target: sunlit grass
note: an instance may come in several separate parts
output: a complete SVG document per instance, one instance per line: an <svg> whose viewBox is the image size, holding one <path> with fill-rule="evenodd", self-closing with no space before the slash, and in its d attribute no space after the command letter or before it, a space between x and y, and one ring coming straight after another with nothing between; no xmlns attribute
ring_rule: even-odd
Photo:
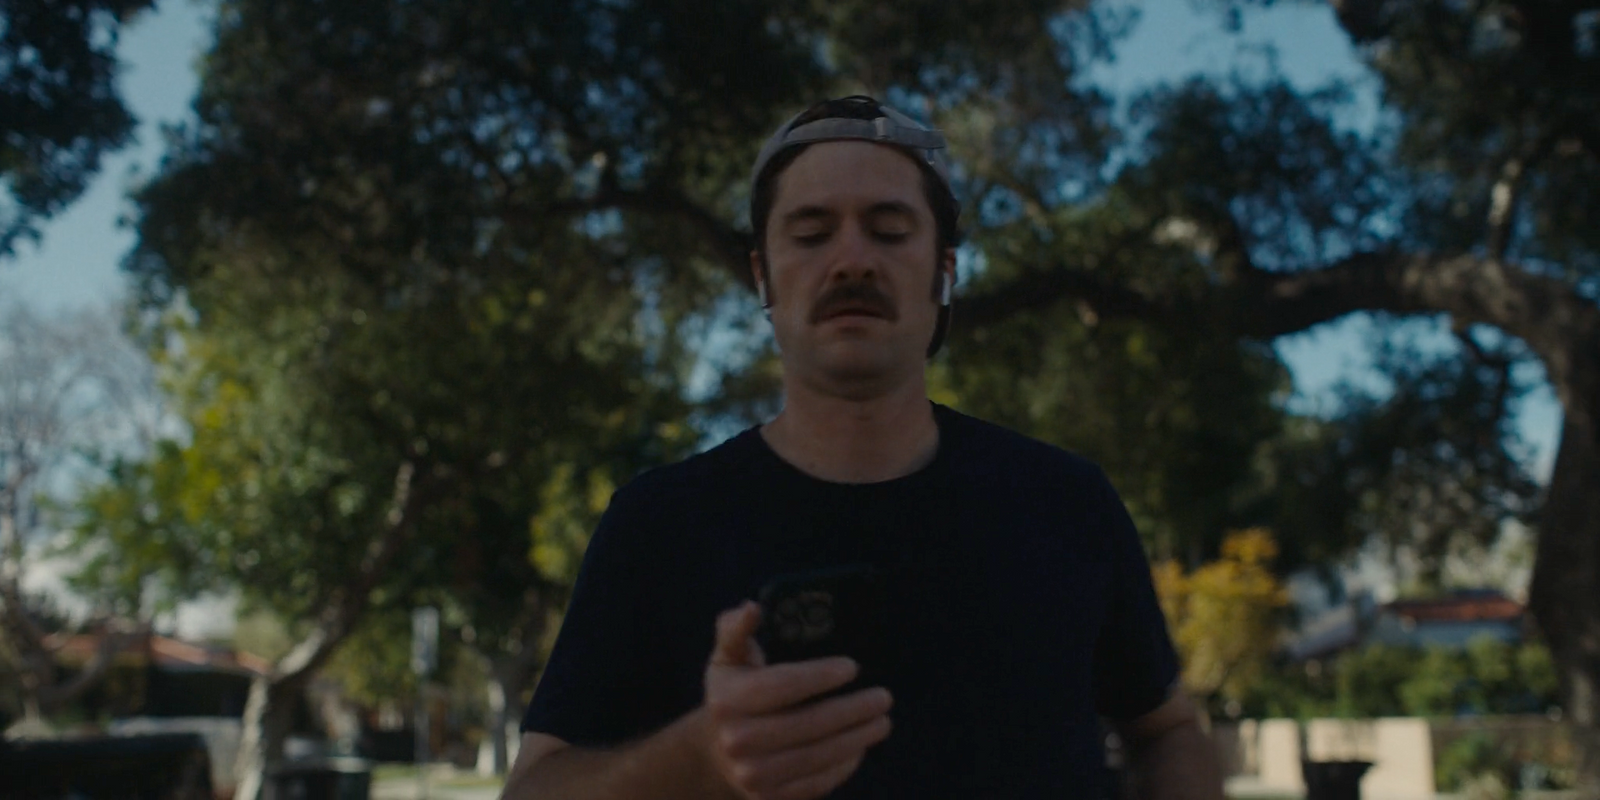
<svg viewBox="0 0 1600 800"><path fill-rule="evenodd" d="M456 772L443 772L439 766L435 764L430 773L429 786L465 788L497 788L503 784L503 778L495 776L481 776L473 772L462 771ZM372 781L417 781L417 767L412 764L379 764L372 769Z"/></svg>

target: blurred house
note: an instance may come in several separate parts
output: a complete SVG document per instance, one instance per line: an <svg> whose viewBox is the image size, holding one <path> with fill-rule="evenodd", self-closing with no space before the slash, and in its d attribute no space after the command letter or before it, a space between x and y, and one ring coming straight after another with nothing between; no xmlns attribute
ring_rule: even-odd
<svg viewBox="0 0 1600 800"><path fill-rule="evenodd" d="M1287 644L1288 656L1295 662L1326 659L1345 651L1375 644L1396 646L1461 648L1475 638L1485 636L1511 644L1520 643L1524 638L1529 620L1525 607L1494 589L1459 590L1438 598L1401 600L1378 604L1366 593L1357 593L1344 602L1304 622Z"/></svg>
<svg viewBox="0 0 1600 800"><path fill-rule="evenodd" d="M195 734L204 741L210 767L210 784L220 797L230 795L236 782L232 772L241 736L241 721L253 679L270 671L271 664L256 656L220 646L190 642L154 634L121 638L105 676L76 700L66 715L87 722L87 730L116 737ZM57 672L64 678L82 669L107 644L103 634L51 635L45 644L54 650ZM300 713L296 717L297 731L310 714Z"/></svg>
<svg viewBox="0 0 1600 800"><path fill-rule="evenodd" d="M137 717L241 717L253 678L270 670L270 664L263 659L225 647L186 642L164 636L151 634L127 640L116 654L106 678L81 696L77 708L85 719ZM81 669L102 648L101 634L55 635L48 638L45 644L55 650L58 669L67 674Z"/></svg>

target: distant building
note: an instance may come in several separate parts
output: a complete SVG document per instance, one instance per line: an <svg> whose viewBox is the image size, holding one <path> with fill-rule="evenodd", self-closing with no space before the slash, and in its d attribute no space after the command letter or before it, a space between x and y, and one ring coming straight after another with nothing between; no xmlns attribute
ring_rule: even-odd
<svg viewBox="0 0 1600 800"><path fill-rule="evenodd" d="M252 679L269 671L271 665L263 659L227 648L186 642L153 634L129 640L115 655L107 677L84 694L77 704L87 718L160 717L241 717ZM45 644L55 650L58 669L65 673L79 670L98 653L102 640L98 634L48 636Z"/></svg>
<svg viewBox="0 0 1600 800"><path fill-rule="evenodd" d="M1295 662L1326 659L1345 651L1375 644L1418 647L1434 646L1459 648L1476 638L1488 636L1498 641L1514 644L1523 641L1527 623L1526 608L1497 590L1475 589L1458 591L1439 598L1402 600L1381 604L1375 603L1368 594L1362 593L1306 622L1287 645L1288 656Z"/></svg>
<svg viewBox="0 0 1600 800"><path fill-rule="evenodd" d="M1464 590L1443 598L1424 600L1399 600L1383 606L1368 635L1367 642L1391 645L1465 647L1471 640L1484 636L1510 644L1522 642L1527 614L1524 607L1495 590Z"/></svg>

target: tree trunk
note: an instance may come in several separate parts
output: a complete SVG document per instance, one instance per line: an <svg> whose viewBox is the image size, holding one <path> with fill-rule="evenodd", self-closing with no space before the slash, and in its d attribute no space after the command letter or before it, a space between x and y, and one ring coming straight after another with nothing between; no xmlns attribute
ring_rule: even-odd
<svg viewBox="0 0 1600 800"><path fill-rule="evenodd" d="M1600 412L1600 392L1593 381L1582 381L1566 397L1562 439L1540 525L1535 567L1530 589L1530 606L1549 646L1561 680L1565 714L1571 728L1578 760L1577 783L1578 797L1600 797ZM1600 365L1592 365L1586 372L1600 372Z"/></svg>
<svg viewBox="0 0 1600 800"><path fill-rule="evenodd" d="M303 701L304 692L314 675L348 637L366 608L366 597L372 586L364 575L341 602L332 603L322 614L322 623L277 663L270 674L257 677L253 682L242 721L241 742L234 770L238 785L234 800L258 800L264 787L265 778L283 762L284 743L290 731L296 704Z"/></svg>
<svg viewBox="0 0 1600 800"><path fill-rule="evenodd" d="M8 475L0 475L0 634L17 654L19 661L19 677L24 718L31 723L39 723L43 715L39 692L53 680L53 664L39 639L40 633L28 618L20 586L22 551L17 517L19 513L15 479L7 481Z"/></svg>
<svg viewBox="0 0 1600 800"><path fill-rule="evenodd" d="M493 752L492 773L501 776L506 775L509 768L508 725L511 721L513 703L509 699L515 696L500 678L498 670L494 670L494 674L487 685L488 713L487 724L489 728Z"/></svg>
<svg viewBox="0 0 1600 800"><path fill-rule="evenodd" d="M517 737L523 712L520 700L523 691L539 667L538 648L530 643L517 653L497 655L491 659L491 680L488 688L490 705L488 722L490 727L494 751L494 768L497 775L507 775L512 757L510 742Z"/></svg>
<svg viewBox="0 0 1600 800"><path fill-rule="evenodd" d="M408 460L397 469L393 500L386 518L387 528L369 544L368 549L350 582L336 591L320 612L317 626L274 666L270 674L254 679L242 723L241 741L235 772L238 785L234 800L259 800L267 776L282 763L284 743L292 723L295 705L313 676L351 634L368 607L371 593L411 529L422 494L411 490L416 466Z"/></svg>
<svg viewBox="0 0 1600 800"><path fill-rule="evenodd" d="M282 764L286 739L291 731L295 706L304 684L304 678L275 679L259 675L252 683L242 722L241 738L235 766L236 788L234 796L236 800L256 800L262 796L267 777Z"/></svg>

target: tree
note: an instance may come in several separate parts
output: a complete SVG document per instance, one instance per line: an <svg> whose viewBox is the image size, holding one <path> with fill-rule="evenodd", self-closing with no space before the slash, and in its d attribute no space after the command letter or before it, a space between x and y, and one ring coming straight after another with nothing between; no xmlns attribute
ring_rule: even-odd
<svg viewBox="0 0 1600 800"><path fill-rule="evenodd" d="M1260 528L1230 533L1222 543L1222 557L1186 573L1174 560L1158 562L1153 566L1154 583L1183 667L1183 687L1209 707L1222 706L1232 717L1278 648L1280 627L1279 612L1288 602L1288 595L1270 570L1277 548L1270 533Z"/></svg>
<svg viewBox="0 0 1600 800"><path fill-rule="evenodd" d="M138 625L129 623L138 612L117 616L102 608L89 626L106 632L96 656L71 680L59 680L37 605L26 596L21 582L31 555L36 554L47 526L45 504L95 472L97 460L134 451L153 438L161 415L150 380L149 364L133 349L103 310L90 310L58 321L41 318L20 305L0 306L0 637L17 662L19 699L24 715L35 720L55 712L96 683L110 665L110 658Z"/></svg>
<svg viewBox="0 0 1600 800"><path fill-rule="evenodd" d="M409 608L435 588L470 583L504 559L527 559L527 524L538 495L524 490L559 465L571 462L598 467L647 450L630 444L648 432L655 447L672 446L647 423L669 412L635 376L647 374L626 339L629 321L606 310L628 296L611 292L603 303L584 301L585 280L563 289L548 271L533 270L387 307L346 286L331 266L327 279L257 281L239 272L194 285L204 316L195 328L177 328L185 353L173 361L175 402L193 432L188 442L167 442L152 460L126 465L118 481L89 499L82 533L85 546L103 546L105 557L90 565L102 585L133 587L158 576L177 594L231 586L292 623L297 643L252 690L239 777L247 795L278 760L295 698L370 612ZM499 537L494 550L480 549L491 528ZM227 301L208 299L207 289L230 294ZM524 520L520 526L497 525L500 517Z"/></svg>
<svg viewBox="0 0 1600 800"><path fill-rule="evenodd" d="M540 593L551 583L526 567L545 488L562 475L609 474L612 484L692 443L678 390L682 345L646 331L679 324L671 293L642 291L676 262L624 249L606 218L573 219L539 211L565 176L523 153L526 141L514 128L499 134L483 120L533 109L478 85L460 110L462 82L437 81L438 71L514 65L450 63L453 58L507 58L504 48L454 45L470 30L512 35L515 27L478 25L455 6L396 11L381 7L243 3L226 6L200 100L201 124L142 195L141 247L130 263L145 280L145 302L166 314L157 341L182 343L167 354L175 400L192 433L125 471L90 503L83 541L110 545L94 567L104 586L131 586L156 574L177 592L237 584L251 600L298 624L298 643L252 691L239 770L241 796L252 796L279 758L292 699L370 614L408 606L484 581L499 591L522 577L516 592L461 593L466 615L494 648L514 654L535 652L551 605ZM381 41L381 52L351 53ZM413 130L384 120L417 120Z"/></svg>
<svg viewBox="0 0 1600 800"><path fill-rule="evenodd" d="M119 28L152 4L154 0L5 0L0 3L0 183L6 190L0 201L0 259L12 255L19 238L38 238L37 222L50 217L79 196L98 170L102 156L128 143L135 121L116 91L116 47Z"/></svg>
<svg viewBox="0 0 1600 800"><path fill-rule="evenodd" d="M1579 731L1581 791L1600 792L1600 531L1600 367L1595 178L1600 169L1600 133L1595 126L1593 8L1587 3L1451 3L1420 1L1340 4L1340 19L1383 86L1383 100L1398 122L1392 138L1367 138L1342 130L1332 120L1338 92L1300 93L1281 81L1221 84L1199 79L1155 93L1133 109L1139 146L1105 191L1071 203L1014 192L1012 203L1040 208L1017 224L1063 236L1065 228L1047 221L1116 209L1117 249L1063 250L1019 279L986 286L966 304L966 319L979 323L1071 302L1086 305L1101 318L1134 318L1219 331L1234 339L1264 342L1354 313L1447 316L1464 338L1463 360L1494 336L1517 340L1542 365L1564 410L1560 450L1538 519L1539 541L1530 602L1559 668L1568 711ZM1171 255L1161 244L1188 249L1188 266L1161 271L1153 266ZM1492 508L1493 497L1461 497ZM1145 269L1118 269L1127 262L1144 262Z"/></svg>

